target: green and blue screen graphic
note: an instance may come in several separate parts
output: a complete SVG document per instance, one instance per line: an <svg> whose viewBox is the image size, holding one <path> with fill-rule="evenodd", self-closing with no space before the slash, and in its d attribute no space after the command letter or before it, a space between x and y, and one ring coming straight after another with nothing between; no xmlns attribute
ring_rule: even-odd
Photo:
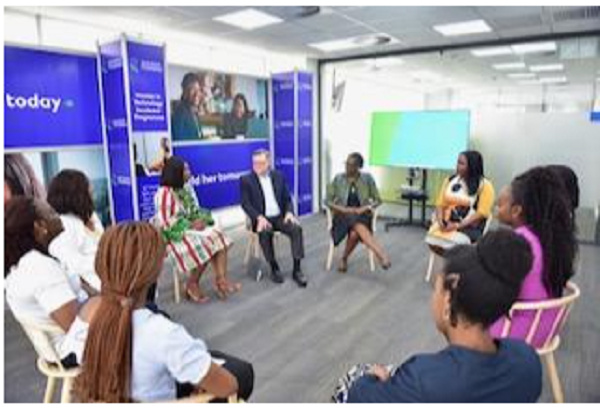
<svg viewBox="0 0 600 409"><path fill-rule="evenodd" d="M469 111L408 111L404 112L373 112L372 117L370 151L370 164L376 166L416 167L430 169L454 169L459 153L467 149L470 129L470 118Z"/></svg>

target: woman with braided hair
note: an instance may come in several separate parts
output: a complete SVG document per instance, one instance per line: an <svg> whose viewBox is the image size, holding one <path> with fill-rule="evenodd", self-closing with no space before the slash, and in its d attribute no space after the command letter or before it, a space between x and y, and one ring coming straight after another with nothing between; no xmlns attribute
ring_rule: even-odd
<svg viewBox="0 0 600 409"><path fill-rule="evenodd" d="M542 375L541 362L535 350L522 341L506 339L496 340L488 332L489 326L509 311L519 292L519 288L531 265L531 254L527 241L507 228L485 234L475 245L457 245L446 252L444 268L435 277L431 306L433 316L437 329L448 342L447 348L435 353L414 355L398 367L368 364L357 365L339 382L333 397L336 402L370 403L437 402L471 403L480 402L536 402L541 393Z"/></svg>
<svg viewBox="0 0 600 409"><path fill-rule="evenodd" d="M227 259L227 252L232 243L228 236L218 228L214 226L214 221L210 212L199 206L193 190L186 186L186 182L190 177L189 169L181 158L174 156L166 161L161 177L161 186L155 196L155 206L157 213L154 219L155 225L161 230L167 244L167 253L174 261L180 272L188 277L185 290L186 297L197 303L206 303L209 299L202 291L198 283L209 262L215 274L214 286L219 298L224 299L230 294L241 290L241 283L233 283L228 280Z"/></svg>
<svg viewBox="0 0 600 409"><path fill-rule="evenodd" d="M573 204L563 182L550 167L534 167L514 179L510 185L503 188L498 199L498 217L499 221L510 226L528 241L533 254L533 263L529 272L522 285L517 301L538 301L561 297L566 284L574 273L574 264L578 251L573 214ZM510 337L524 339L535 316L533 311L517 311L512 318ZM534 346L540 346L549 334L557 311L549 310L542 314L538 329L532 342ZM491 327L491 333L495 336L501 336L504 321L503 317Z"/></svg>
<svg viewBox="0 0 600 409"><path fill-rule="evenodd" d="M101 293L82 308L80 316L89 326L83 359L82 373L76 381L75 393L82 402L118 402L171 400L186 394L206 392L223 399L235 393L247 400L253 388L253 373L251 364L218 352L209 352L204 342L189 335L185 328L144 307L148 289L157 279L164 259L165 245L159 231L147 222L131 222L109 228L100 241L96 261L96 268L103 284Z"/></svg>

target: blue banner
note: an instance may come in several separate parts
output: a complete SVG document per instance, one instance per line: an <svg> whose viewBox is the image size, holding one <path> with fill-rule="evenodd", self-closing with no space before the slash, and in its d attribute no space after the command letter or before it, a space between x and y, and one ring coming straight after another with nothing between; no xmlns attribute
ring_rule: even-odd
<svg viewBox="0 0 600 409"><path fill-rule="evenodd" d="M5 66L4 143L5 148L44 148L74 145L98 145L102 143L100 107L96 59L91 57L5 46L4 50Z"/></svg>
<svg viewBox="0 0 600 409"><path fill-rule="evenodd" d="M268 141L243 141L226 143L174 146L174 154L181 157L189 164L193 177L191 182L194 187L201 206L212 209L240 204L240 191L239 178L252 170L252 152L259 149L268 149Z"/></svg>
<svg viewBox="0 0 600 409"><path fill-rule="evenodd" d="M124 71L121 41L116 41L111 43L105 44L100 47L100 58L102 70L102 87L106 133L106 142L109 159L109 172L111 185L114 219L117 222L134 219L134 211L131 168L131 158L128 127L127 123L125 90L124 83Z"/></svg>
<svg viewBox="0 0 600 409"><path fill-rule="evenodd" d="M137 179L138 203L139 207L139 214L140 220L150 220L156 213L154 201L154 197L160 185L160 176L156 175L157 176L138 176Z"/></svg>
<svg viewBox="0 0 600 409"><path fill-rule="evenodd" d="M600 111L592 111L590 115L590 120L593 122L600 122Z"/></svg>
<svg viewBox="0 0 600 409"><path fill-rule="evenodd" d="M310 214L313 208L312 181L313 176L312 171L313 167L312 158L313 153L312 142L313 129L312 74L300 72L273 75L272 83L274 132L273 138L275 167L284 173L289 184L290 190L293 194L298 215Z"/></svg>
<svg viewBox="0 0 600 409"><path fill-rule="evenodd" d="M251 171L252 167L252 152L258 149L268 149L268 141L240 141L238 142L209 144L203 143L199 144L174 146L174 154L180 157L188 163L192 174L190 182L195 190L201 206L211 209L240 205L240 187L239 180L241 176ZM138 176L137 181L140 219L147 220L155 216L154 196L159 187L160 176Z"/></svg>
<svg viewBox="0 0 600 409"><path fill-rule="evenodd" d="M273 145L274 167L283 173L287 181L290 192L294 197L297 204L296 189L295 158L295 111L294 107L295 101L295 73L285 73L272 76L272 82L273 104Z"/></svg>
<svg viewBox="0 0 600 409"><path fill-rule="evenodd" d="M297 182L298 186L298 214L301 215L312 213L313 203L313 197L312 193L313 183L313 166L312 159L313 151L312 147L313 141L313 102L312 95L313 80L312 74L300 72L297 75L297 90L298 116L297 120L298 132L298 151L297 155L298 159L298 178Z"/></svg>
<svg viewBox="0 0 600 409"><path fill-rule="evenodd" d="M165 64L164 47L127 41L127 53L129 73L130 93L130 107L132 126L132 131L168 131L166 108L165 73L164 74Z"/></svg>

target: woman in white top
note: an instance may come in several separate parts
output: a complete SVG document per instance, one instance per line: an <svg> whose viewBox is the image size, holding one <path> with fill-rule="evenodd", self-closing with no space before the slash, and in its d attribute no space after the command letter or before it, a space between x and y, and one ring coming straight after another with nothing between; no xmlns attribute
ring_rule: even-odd
<svg viewBox="0 0 600 409"><path fill-rule="evenodd" d="M5 283L7 303L18 321L33 324L57 324L67 333L76 318L79 307L78 297L81 301L88 297L81 290L80 278L67 275L59 262L49 255L48 248L63 230L62 222L58 215L48 204L40 200L17 195L7 202L5 209ZM51 340L64 366L74 366L73 357L69 357L69 346L65 344L65 334L54 336ZM49 361L53 357L43 357Z"/></svg>
<svg viewBox="0 0 600 409"><path fill-rule="evenodd" d="M102 224L94 211L94 205L91 185L85 174L77 170L64 169L52 179L48 189L47 201L60 215L65 230L52 244L50 252L64 264L69 274L77 275L96 292L100 291L101 284L98 276L95 271L94 262L99 240L103 232Z"/></svg>
<svg viewBox="0 0 600 409"><path fill-rule="evenodd" d="M75 394L83 402L164 401L182 397L183 392L191 393L206 392L223 399L233 394L247 400L253 389L253 372L250 364L229 356L208 351L204 342L189 335L184 327L144 307L147 290L157 280L165 254L165 245L159 231L147 222L132 222L117 225L108 229L100 240L96 261L97 271L103 284L100 295L91 300L81 311L82 319L90 323L85 348L82 374L76 379Z"/></svg>

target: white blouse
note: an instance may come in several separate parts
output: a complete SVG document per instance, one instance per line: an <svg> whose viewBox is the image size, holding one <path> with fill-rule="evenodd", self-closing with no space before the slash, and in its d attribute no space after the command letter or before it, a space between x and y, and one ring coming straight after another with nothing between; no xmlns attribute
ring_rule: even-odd
<svg viewBox="0 0 600 409"><path fill-rule="evenodd" d="M13 266L5 280L6 296L7 302L11 310L17 319L42 325L55 324L50 314L66 304L76 299L81 290L80 282L78 277L69 277L58 262L52 258L36 250L31 250L20 259L17 265ZM61 358L65 356L61 354L65 334L58 334L51 337L51 342ZM50 361L53 357L42 357Z"/></svg>
<svg viewBox="0 0 600 409"><path fill-rule="evenodd" d="M201 339L193 338L182 325L173 322L160 314L155 313L145 308L134 310L132 318L132 353L131 396L133 400L141 402L150 402L172 400L176 398L176 382L185 383L199 384L208 372L212 361L211 356L205 344ZM81 364L89 326L87 322L77 318L64 340L65 352L74 352L77 357L77 361ZM102 310L96 313L101 314Z"/></svg>
<svg viewBox="0 0 600 409"><path fill-rule="evenodd" d="M161 315L144 308L133 311L133 320L131 398L136 401L160 401L176 399L176 382L185 383L199 384L208 372L211 364L211 356L205 344L201 339L193 338L182 325L173 322Z"/></svg>
<svg viewBox="0 0 600 409"><path fill-rule="evenodd" d="M80 218L72 214L60 215L60 217L65 230L52 241L49 247L49 253L58 259L64 266L68 274L79 277L84 280L93 288L97 291L100 291L101 285L100 279L95 270L95 258L100 238L103 232L103 228L96 214L93 214L92 219L95 229L93 232L87 228Z"/></svg>

